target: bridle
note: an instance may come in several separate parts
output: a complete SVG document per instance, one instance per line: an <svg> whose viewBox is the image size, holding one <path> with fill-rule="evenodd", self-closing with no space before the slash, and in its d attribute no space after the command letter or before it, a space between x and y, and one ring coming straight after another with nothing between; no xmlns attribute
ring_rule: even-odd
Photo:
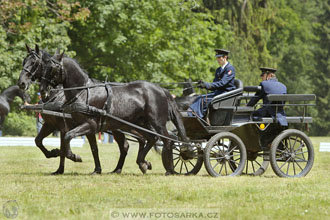
<svg viewBox="0 0 330 220"><path fill-rule="evenodd" d="M30 74L31 76L31 80L34 81L36 80L36 73L39 72L41 67L42 67L42 62L43 54L42 52L40 57L35 51L33 51L29 54L30 55L26 57L23 62L23 70ZM35 62L31 69L28 69L24 67L26 62L27 58L31 56L31 54L32 54L36 61ZM34 68L35 70L32 73L32 71ZM37 67L36 65L37 63Z"/></svg>
<svg viewBox="0 0 330 220"><path fill-rule="evenodd" d="M63 82L64 74L63 59L59 62L53 58L51 58L50 61L52 63L52 67L50 71L50 75L52 79L49 79L44 76L44 75L40 78L47 82L53 87L54 87L58 84L54 78L55 71L57 75L58 73L58 77L55 78L61 78ZM53 66L54 64L54 68Z"/></svg>

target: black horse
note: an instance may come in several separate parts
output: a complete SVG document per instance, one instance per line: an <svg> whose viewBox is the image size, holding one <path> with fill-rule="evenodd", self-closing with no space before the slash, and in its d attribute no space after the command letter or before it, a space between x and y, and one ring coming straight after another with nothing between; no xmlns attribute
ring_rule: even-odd
<svg viewBox="0 0 330 220"><path fill-rule="evenodd" d="M121 153L121 157L119 161L115 170L113 171L118 172L122 171L121 170L122 165L120 167L119 164L124 164L123 163L128 149L128 145L124 135L118 131L117 130L113 130L113 132L114 136L120 147ZM27 83L28 85L29 83L28 79L30 79L32 74L30 74L26 78L26 73L24 77L20 77L21 85L22 87L26 87ZM144 173L145 168L151 166L151 164L149 164L144 161L142 164L142 168L140 167L141 163L139 164L140 168ZM35 60L31 63L35 64L30 66L32 70L33 66L38 66L39 67L40 62ZM167 98L171 99L172 98L170 94L168 92L164 91L164 93L166 93ZM148 148L143 148L144 151L142 153L146 154ZM137 162L143 160L141 159L144 159L139 156L137 160ZM150 128L150 124L149 127L146 123L142 122L143 125ZM139 142L141 146L144 142L140 140ZM30 56L30 58L35 58L38 56ZM173 99L171 104L169 102L169 106L173 105ZM93 157L96 152L97 155L97 151L93 151ZM51 81L47 80L49 81L46 80L48 83ZM44 62L43 58L41 62ZM155 140L155 137L151 138ZM92 147L93 150L96 147ZM43 80L45 80L46 79L44 77ZM100 165L99 167L99 172L100 170ZM97 168L94 170L97 171ZM37 67L33 68L37 69ZM140 154L138 155L142 155L144 154ZM98 159L94 161L98 161ZM57 172L55 173L59 173L61 172ZM43 89L40 90L44 91ZM28 71L25 72L28 73ZM70 154L70 152L67 153ZM60 171L60 170L61 169L57 170ZM140 148L141 151L141 147Z"/></svg>
<svg viewBox="0 0 330 220"><path fill-rule="evenodd" d="M35 50L32 50L27 44L26 47L28 53L23 62L23 70L22 70L17 84L23 89L28 89L32 82L38 80L42 80L43 63L47 63L50 59L51 55L45 51L39 49L38 45L35 46ZM44 154L46 158L56 157L60 156L60 149L54 149L50 151L47 150L42 143L43 139L56 130L61 131L61 145L63 145L64 135L68 130L76 126L73 120L69 119L62 119L62 118L46 114L42 114L44 121L44 123L40 132L35 139L35 143ZM56 90L52 92L49 92L48 88L39 88L43 102L46 103L47 107L55 111L59 111L58 106L66 102L63 90ZM113 135L116 141L121 147L121 155L116 167L112 173L121 173L122 169L129 145L123 134L117 131L113 131ZM75 162L82 162L81 157L72 153L69 146L67 157ZM96 143L95 135L87 135L90 144ZM144 146L144 139L139 138L138 137L139 146ZM149 162L147 169L145 166L143 170L144 174L148 168L151 169L151 165Z"/></svg>
<svg viewBox="0 0 330 220"><path fill-rule="evenodd" d="M176 105L171 95L165 90L153 84L143 81L139 81L128 83L124 85L112 86L111 89L105 86L97 86L79 66L73 59L67 58L62 54L57 56L46 64L45 73L41 82L41 87L47 88L50 83L55 86L62 83L64 88L80 87L80 89L69 89L64 92L69 104L67 106L74 120L80 124L65 134L65 146L62 152L60 166L57 172L62 174L64 170L64 157L67 153L67 147L71 139L77 136L88 134L94 134L99 131L116 130L120 129L125 131L132 132L132 127L111 118L104 118L102 115L92 114L88 111L82 110L87 108L106 109L110 114L126 121L148 129L152 128L161 135L169 137L166 125L168 118L172 120L178 129L180 137L186 140L185 130ZM173 173L173 166L172 155L169 140L163 137L160 137L164 143L163 158L163 164L168 174ZM145 163L145 156L158 138L147 132L141 130L137 131L147 140L147 144L139 154L137 159L139 164ZM101 169L98 154L93 154L96 167L95 170ZM92 149L93 152L97 152L97 147Z"/></svg>
<svg viewBox="0 0 330 220"><path fill-rule="evenodd" d="M36 45L34 50L27 45L26 44L27 53L28 53L23 62L23 67L17 85L22 89L27 90L33 81L41 78L42 74L42 63L48 61L52 56L45 51L39 49L38 45ZM44 120L44 123L40 131L36 137L35 142L38 148L42 151L46 158L56 157L60 156L60 149L54 149L50 151L46 149L42 142L45 137L46 137L56 130L59 130L61 133L61 143L62 145L63 136L68 129L74 126L73 120L66 119L67 124L66 126L62 118L45 114L41 114ZM44 91L40 91L43 102L48 102L49 98L56 102L65 102L64 92L52 93L49 97L49 94L46 95ZM80 156L72 153L70 148L69 151L71 152L67 158L75 162L83 162ZM91 137L86 136L88 138L95 139L95 136Z"/></svg>
<svg viewBox="0 0 330 220"><path fill-rule="evenodd" d="M8 114L10 111L10 105L16 96L18 96L25 102L30 102L30 98L28 94L23 91L16 85L12 86L11 86L3 91L0 95L0 130L1 132L2 128L5 118Z"/></svg>
<svg viewBox="0 0 330 220"><path fill-rule="evenodd" d="M24 60L23 65L23 70L22 70L17 84L23 89L28 89L30 85L33 81L40 80L44 81L46 79L42 77L43 63L47 63L51 57L47 52L39 49L38 45L35 46L35 50L33 50L26 45L28 54ZM42 141L43 139L56 129L61 130L61 146L63 143L63 136L67 131L75 126L74 121L69 119L64 120L58 117L45 114L43 116L45 122L39 134L35 139L36 144L41 150L47 158L56 157L60 155L60 151L56 149L49 151L43 146ZM48 87L43 88L42 85L39 89L43 102L46 102L47 108L54 108L51 110L57 111L61 110L58 107L66 101L63 90L56 90L51 93L49 93ZM116 167L111 173L121 173L122 169L127 153L129 146L124 134L121 132L116 130L112 132L114 137L120 148L120 157ZM139 143L139 151L142 151L146 141L141 137L139 133L132 131ZM80 162L82 161L79 155L74 155L69 146L67 158L68 158L76 162ZM143 173L152 168L150 162L146 161L143 163L139 163L139 167ZM90 144L96 143L94 134L91 136L87 135ZM101 173L101 169L93 171L95 173ZM57 172L52 174L58 174Z"/></svg>

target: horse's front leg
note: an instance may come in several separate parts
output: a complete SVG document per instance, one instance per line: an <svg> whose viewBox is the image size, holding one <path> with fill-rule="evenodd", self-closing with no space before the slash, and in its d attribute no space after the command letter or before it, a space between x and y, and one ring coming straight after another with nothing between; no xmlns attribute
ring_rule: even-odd
<svg viewBox="0 0 330 220"><path fill-rule="evenodd" d="M72 152L68 149L70 149L70 141L74 138L80 136L86 135L89 141L93 156L94 160L95 166L94 172L91 174L98 173L96 174L101 174L101 167L98 152L98 148L95 136L93 138L92 135L95 135L96 131L96 124L94 123L88 123L91 122L92 121L88 120L89 122L86 122L69 131L64 135L63 146L63 147L65 154L68 158L72 157ZM62 144L61 147L62 149Z"/></svg>
<svg viewBox="0 0 330 220"><path fill-rule="evenodd" d="M64 172L65 157L66 155L65 148L64 137L65 133L63 132L60 133L61 139L60 137L61 142L60 149L60 163L59 167L56 171L52 173L52 175L56 175L63 174Z"/></svg>
<svg viewBox="0 0 330 220"><path fill-rule="evenodd" d="M86 135L87 138L89 142L91 149L94 161L95 167L94 171L90 174L101 174L102 171L99 158L97 143L96 138L94 133L92 134L90 134Z"/></svg>
<svg viewBox="0 0 330 220"><path fill-rule="evenodd" d="M36 137L35 139L35 143L38 148L42 151L46 158L50 158L59 156L60 154L60 150L58 149L54 149L51 151L47 150L44 146L42 142L44 138L48 136L50 134L55 130L55 128L46 123L44 123L40 131Z"/></svg>

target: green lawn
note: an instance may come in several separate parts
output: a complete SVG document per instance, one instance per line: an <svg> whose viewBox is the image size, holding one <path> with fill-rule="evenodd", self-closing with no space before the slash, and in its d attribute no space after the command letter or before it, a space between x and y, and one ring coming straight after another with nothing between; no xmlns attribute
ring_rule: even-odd
<svg viewBox="0 0 330 220"><path fill-rule="evenodd" d="M330 153L319 153L319 142L330 142L330 137L317 137L312 138L315 150L315 160L313 168L305 178L293 179L279 178L273 172L270 167L264 175L260 177L245 176L222 178L213 178L208 176L204 166L197 176L165 176L160 157L152 150L146 158L152 162L153 169L143 176L135 162L137 154L137 146L132 143L122 175L116 175L106 174L114 169L119 154L117 144L100 145L99 149L103 172L101 176L92 176L88 174L94 170L94 164L89 146L85 144L83 148L73 148L74 152L81 155L84 163L76 163L66 160L65 174L61 176L51 176L50 173L56 170L60 159L46 159L38 148L28 147L0 147L0 162L0 202L1 208L8 200L16 200L19 207L18 219L111 219L111 210L119 210L137 208L142 211L161 210L169 212L174 209L179 212L209 210L219 213L220 219L330 219ZM1 210L0 219L6 219Z"/></svg>

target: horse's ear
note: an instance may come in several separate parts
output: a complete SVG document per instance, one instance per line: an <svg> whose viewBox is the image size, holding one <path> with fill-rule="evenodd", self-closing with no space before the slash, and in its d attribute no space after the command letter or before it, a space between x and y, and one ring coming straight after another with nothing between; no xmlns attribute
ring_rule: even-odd
<svg viewBox="0 0 330 220"><path fill-rule="evenodd" d="M35 50L38 55L39 53L39 47L37 43L35 46Z"/></svg>
<svg viewBox="0 0 330 220"><path fill-rule="evenodd" d="M64 50L59 56L58 60L61 61L62 60L64 55Z"/></svg>
<svg viewBox="0 0 330 220"><path fill-rule="evenodd" d="M25 45L28 53L30 53L32 50L26 43Z"/></svg>
<svg viewBox="0 0 330 220"><path fill-rule="evenodd" d="M55 53L55 57L56 56L60 54L60 50L61 49L57 48Z"/></svg>

